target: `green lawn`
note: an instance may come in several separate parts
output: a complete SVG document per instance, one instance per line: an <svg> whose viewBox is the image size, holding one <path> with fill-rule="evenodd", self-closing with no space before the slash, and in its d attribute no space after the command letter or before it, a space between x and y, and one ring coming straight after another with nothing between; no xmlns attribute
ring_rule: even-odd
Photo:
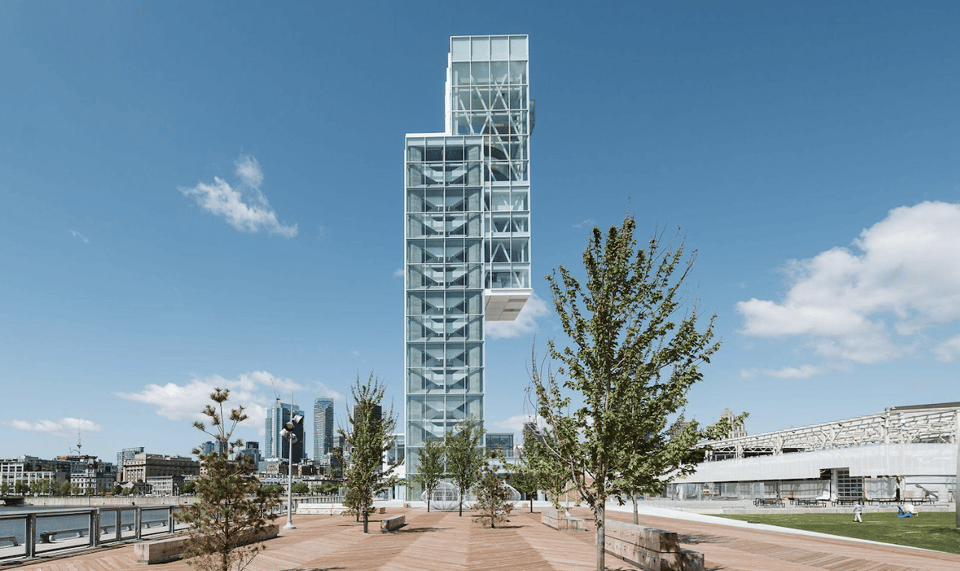
<svg viewBox="0 0 960 571"><path fill-rule="evenodd" d="M863 523L854 523L852 511L848 514L823 513L789 514L760 514L724 515L720 517L817 532L839 536L870 540L960 554L960 530L956 526L956 514L952 512L928 512L909 518L898 518L896 513L863 513Z"/></svg>

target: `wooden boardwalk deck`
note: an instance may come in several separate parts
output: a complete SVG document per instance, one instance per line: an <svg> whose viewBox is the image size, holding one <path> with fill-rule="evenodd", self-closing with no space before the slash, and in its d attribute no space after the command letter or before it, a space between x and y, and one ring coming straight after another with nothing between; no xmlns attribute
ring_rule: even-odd
<svg viewBox="0 0 960 571"><path fill-rule="evenodd" d="M379 533L379 519L371 520L371 534L364 535L352 518L340 516L295 516L296 530L281 529L281 536L267 542L267 548L247 567L248 571L347 571L355 570L442 571L476 570L589 571L595 568L593 533L559 532L540 524L538 514L516 511L502 528L486 529L472 522L472 515L411 509L389 508L387 515L406 513L407 525L397 532ZM960 556L907 548L736 527L713 523L641 516L641 524L679 532L684 546L705 553L706 569L714 571L955 571L960 568ZM53 559L36 560L14 567L18 571L145 571L147 567L137 565L131 543L120 547L63 555ZM184 561L151 566L154 571L192 571ZM631 571L635 568L608 555L608 570ZM618 519L627 520L630 514L607 512ZM577 510L575 514L590 517L587 511Z"/></svg>

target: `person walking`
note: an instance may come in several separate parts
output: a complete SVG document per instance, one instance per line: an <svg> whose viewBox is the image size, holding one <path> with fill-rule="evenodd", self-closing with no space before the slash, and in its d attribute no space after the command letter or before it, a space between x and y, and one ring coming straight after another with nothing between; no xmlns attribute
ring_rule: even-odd
<svg viewBox="0 0 960 571"><path fill-rule="evenodd" d="M861 517L863 509L863 504L858 500L854 507L854 522L862 523L862 517Z"/></svg>

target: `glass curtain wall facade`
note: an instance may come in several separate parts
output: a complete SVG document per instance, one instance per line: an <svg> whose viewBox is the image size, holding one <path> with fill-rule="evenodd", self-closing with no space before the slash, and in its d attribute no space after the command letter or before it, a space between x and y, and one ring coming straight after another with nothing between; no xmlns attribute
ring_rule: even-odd
<svg viewBox="0 0 960 571"><path fill-rule="evenodd" d="M298 414L303 415L302 411L295 405L283 403L277 399L273 407L267 409L267 414L265 422L265 446L263 452L265 458L290 459L290 442L280 434L286 422L290 421L292 417ZM294 430L298 440L293 446L293 463L299 463L304 459L305 451L304 426L302 422Z"/></svg>
<svg viewBox="0 0 960 571"><path fill-rule="evenodd" d="M326 398L316 398L314 402L314 455L313 460L315 465L322 466L329 466L331 461L329 456L333 449L334 423L334 403L332 399Z"/></svg>
<svg viewBox="0 0 960 571"><path fill-rule="evenodd" d="M526 35L451 37L446 84L445 132L434 134L407 134L405 142L405 276L406 302L405 414L406 476L416 473L419 450L426 438L441 438L466 417L484 418L484 320L514 320L530 295L530 231L529 138L533 125L533 112L528 87L528 39Z"/></svg>

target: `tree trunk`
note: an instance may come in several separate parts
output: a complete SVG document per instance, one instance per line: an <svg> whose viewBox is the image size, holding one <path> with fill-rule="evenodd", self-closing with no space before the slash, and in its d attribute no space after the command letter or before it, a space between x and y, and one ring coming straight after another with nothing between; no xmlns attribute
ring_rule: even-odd
<svg viewBox="0 0 960 571"><path fill-rule="evenodd" d="M633 524L638 526L638 503L636 494L632 494L631 497L633 504Z"/></svg>
<svg viewBox="0 0 960 571"><path fill-rule="evenodd" d="M366 507L363 510L363 532L364 534L368 533L368 529L369 511Z"/></svg>
<svg viewBox="0 0 960 571"><path fill-rule="evenodd" d="M596 532L597 550L597 571L605 571L605 507L602 503L597 506L597 528Z"/></svg>
<svg viewBox="0 0 960 571"><path fill-rule="evenodd" d="M530 508L530 512L531 514L534 513L533 508L533 503L535 496L536 498L536 493L534 493L530 498L529 504Z"/></svg>

